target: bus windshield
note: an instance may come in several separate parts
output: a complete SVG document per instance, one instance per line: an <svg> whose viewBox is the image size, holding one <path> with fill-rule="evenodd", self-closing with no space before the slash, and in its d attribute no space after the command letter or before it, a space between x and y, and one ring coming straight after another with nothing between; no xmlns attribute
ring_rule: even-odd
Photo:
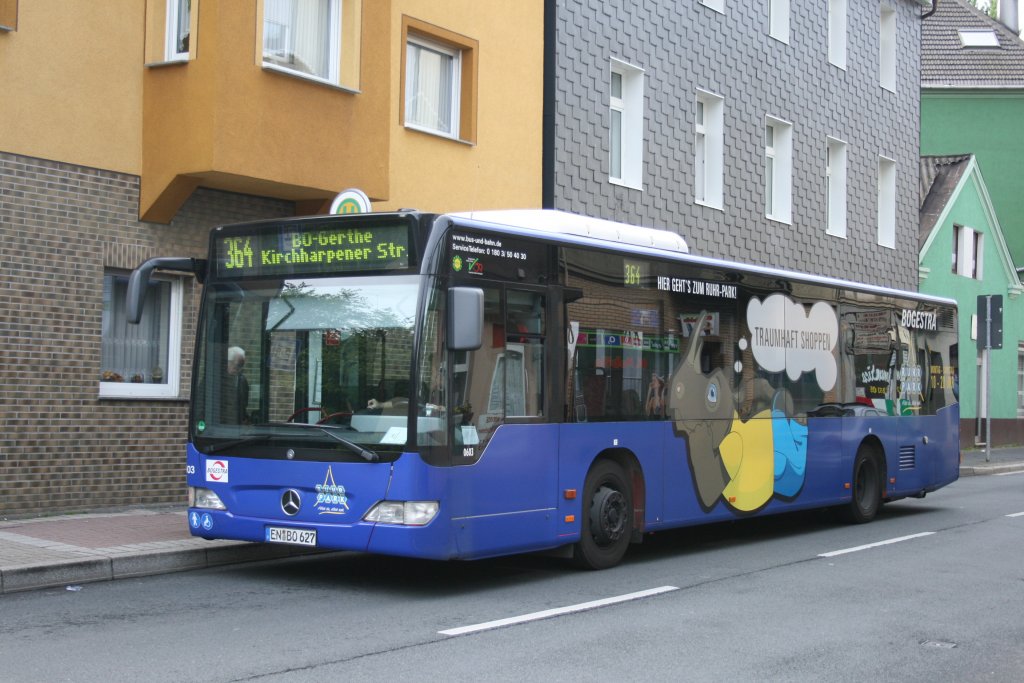
<svg viewBox="0 0 1024 683"><path fill-rule="evenodd" d="M407 442L409 387L419 277L412 275L381 277L338 277L220 281L208 284L198 348L191 428L198 449L213 452L230 448L254 458L269 443L282 439L295 448L347 450L357 458L362 448L397 453Z"/></svg>

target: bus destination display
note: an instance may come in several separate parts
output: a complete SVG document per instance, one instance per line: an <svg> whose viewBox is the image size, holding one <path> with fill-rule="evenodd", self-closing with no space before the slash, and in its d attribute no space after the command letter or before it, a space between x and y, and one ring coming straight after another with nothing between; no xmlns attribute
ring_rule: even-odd
<svg viewBox="0 0 1024 683"><path fill-rule="evenodd" d="M216 272L217 277L236 277L402 269L409 267L409 229L407 224L374 225L363 222L356 224L339 222L289 226L276 230L262 231L249 234L219 236L215 238Z"/></svg>

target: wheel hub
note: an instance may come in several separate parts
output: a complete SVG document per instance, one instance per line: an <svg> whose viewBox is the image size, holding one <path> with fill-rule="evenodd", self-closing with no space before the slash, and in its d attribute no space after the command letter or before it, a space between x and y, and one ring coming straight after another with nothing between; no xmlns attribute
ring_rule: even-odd
<svg viewBox="0 0 1024 683"><path fill-rule="evenodd" d="M590 515L590 528L595 541L599 544L604 545L612 544L622 536L627 524L626 497L619 491L603 486L595 493Z"/></svg>

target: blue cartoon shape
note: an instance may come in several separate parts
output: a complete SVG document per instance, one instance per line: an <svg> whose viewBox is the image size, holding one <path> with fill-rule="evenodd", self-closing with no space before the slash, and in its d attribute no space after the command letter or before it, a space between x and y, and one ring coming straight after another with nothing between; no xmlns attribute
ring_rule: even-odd
<svg viewBox="0 0 1024 683"><path fill-rule="evenodd" d="M788 418L785 412L776 408L774 399L772 411L774 454L774 494L792 499L799 493L804 483L806 468L808 426Z"/></svg>

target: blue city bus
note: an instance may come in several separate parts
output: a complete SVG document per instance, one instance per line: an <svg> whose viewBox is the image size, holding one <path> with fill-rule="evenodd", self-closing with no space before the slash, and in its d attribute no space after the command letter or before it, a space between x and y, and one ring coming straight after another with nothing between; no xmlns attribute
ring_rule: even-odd
<svg viewBox="0 0 1024 683"><path fill-rule="evenodd" d="M208 259L152 258L131 274L128 317L138 319L153 269L191 272L204 284L193 369L186 469L192 535L437 559L470 559L559 548L586 569L617 565L630 545L659 530L811 508L834 508L851 523L869 522L885 501L922 496L958 479L957 310L953 300L692 255L680 235L553 211L523 210L437 215L409 211L295 218L218 227L212 231Z"/></svg>

